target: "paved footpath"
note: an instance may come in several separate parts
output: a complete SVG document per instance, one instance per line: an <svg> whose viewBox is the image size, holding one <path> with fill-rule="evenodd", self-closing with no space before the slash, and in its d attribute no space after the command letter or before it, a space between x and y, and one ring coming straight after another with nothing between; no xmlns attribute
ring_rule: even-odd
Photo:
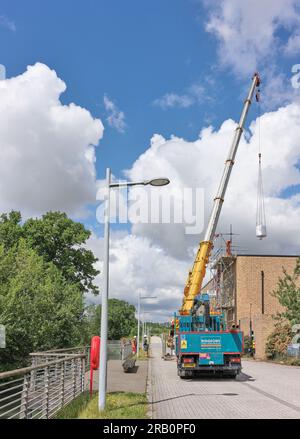
<svg viewBox="0 0 300 439"><path fill-rule="evenodd" d="M107 367L107 392L124 392L145 393L146 389L147 373L148 366L147 361L137 361L136 365L132 371L128 373L123 372L122 362L119 360L109 360ZM98 371L94 371L94 390L97 391L98 389ZM89 384L90 372L86 372L86 388L89 389Z"/></svg>
<svg viewBox="0 0 300 439"><path fill-rule="evenodd" d="M208 378L186 379L182 380L177 376L176 361L165 360L161 359L161 343L159 337L152 337L151 346L151 356L149 368L150 373L148 390L153 419L174 419L187 418L191 419L220 418L226 419L247 418L271 418L275 419L294 418L300 419L300 367L287 366L268 363L243 360L243 373L239 375L237 379Z"/></svg>

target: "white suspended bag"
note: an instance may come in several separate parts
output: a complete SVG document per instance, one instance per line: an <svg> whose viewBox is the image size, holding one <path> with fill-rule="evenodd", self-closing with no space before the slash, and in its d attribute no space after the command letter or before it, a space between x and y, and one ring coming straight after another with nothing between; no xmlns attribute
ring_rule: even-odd
<svg viewBox="0 0 300 439"><path fill-rule="evenodd" d="M263 185L262 178L261 159L261 155L259 152L259 166L258 181L257 202L257 207L256 228L256 234L257 238L262 239L266 237L267 237L266 221L265 214L264 200Z"/></svg>
<svg viewBox="0 0 300 439"><path fill-rule="evenodd" d="M262 224L258 224L260 225L256 225L256 234L257 238L261 239L267 237L267 234L266 225Z"/></svg>

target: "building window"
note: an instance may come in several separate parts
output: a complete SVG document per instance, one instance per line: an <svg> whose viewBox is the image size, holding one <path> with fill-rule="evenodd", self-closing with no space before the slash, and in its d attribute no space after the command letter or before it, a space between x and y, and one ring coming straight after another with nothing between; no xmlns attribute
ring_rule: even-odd
<svg viewBox="0 0 300 439"><path fill-rule="evenodd" d="M264 296L264 271L261 271L261 311L263 315L265 310L264 307L265 309Z"/></svg>

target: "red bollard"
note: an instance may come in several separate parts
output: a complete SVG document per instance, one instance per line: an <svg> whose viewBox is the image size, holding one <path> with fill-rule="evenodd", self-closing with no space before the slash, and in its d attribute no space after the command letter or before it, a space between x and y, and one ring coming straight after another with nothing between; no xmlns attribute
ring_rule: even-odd
<svg viewBox="0 0 300 439"><path fill-rule="evenodd" d="M98 336L93 336L91 341L90 362L90 396L92 396L93 386L93 371L99 369L100 348L100 337Z"/></svg>

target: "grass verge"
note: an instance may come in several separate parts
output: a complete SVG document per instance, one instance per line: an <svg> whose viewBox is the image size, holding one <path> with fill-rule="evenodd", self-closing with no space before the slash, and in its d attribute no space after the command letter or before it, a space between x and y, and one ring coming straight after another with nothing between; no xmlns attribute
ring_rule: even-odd
<svg viewBox="0 0 300 439"><path fill-rule="evenodd" d="M288 358L276 359L268 359L267 361L278 364L293 366L300 366L300 359L289 357Z"/></svg>
<svg viewBox="0 0 300 439"><path fill-rule="evenodd" d="M98 394L94 393L91 399L88 392L85 392L60 411L56 417L56 419L147 419L148 402L145 394L121 392L113 392L107 394L106 403L106 409L99 413L98 408Z"/></svg>
<svg viewBox="0 0 300 439"><path fill-rule="evenodd" d="M142 349L140 349L139 352L139 357L135 359L137 359L137 361L147 361L149 359L150 353L150 352L148 353L146 352Z"/></svg>

